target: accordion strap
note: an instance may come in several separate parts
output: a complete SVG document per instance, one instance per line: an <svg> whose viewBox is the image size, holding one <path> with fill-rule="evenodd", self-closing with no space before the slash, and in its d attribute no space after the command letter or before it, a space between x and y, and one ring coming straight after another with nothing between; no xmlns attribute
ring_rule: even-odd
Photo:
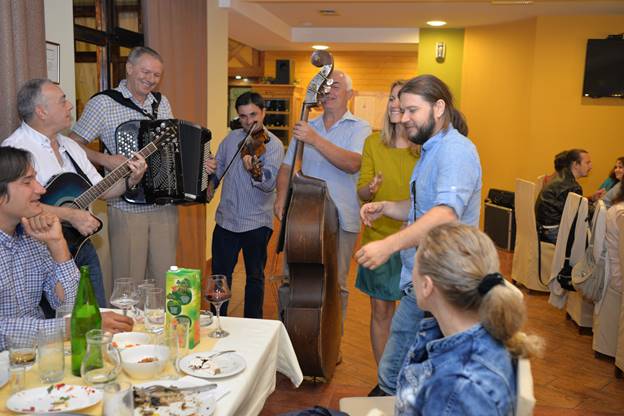
<svg viewBox="0 0 624 416"><path fill-rule="evenodd" d="M150 113L136 104L129 98L124 97L122 93L116 90L112 89L108 89L95 94L91 98L95 97L99 95L105 95L112 99L118 103L126 107L134 110L149 118L151 120L156 120L159 106L162 98L162 94L158 92L153 92L152 94L155 99L152 103L152 112Z"/></svg>

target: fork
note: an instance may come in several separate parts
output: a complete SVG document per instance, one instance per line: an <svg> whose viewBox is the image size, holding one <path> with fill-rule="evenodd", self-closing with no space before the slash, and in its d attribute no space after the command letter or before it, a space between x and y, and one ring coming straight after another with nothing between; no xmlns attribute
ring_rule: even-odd
<svg viewBox="0 0 624 416"><path fill-rule="evenodd" d="M186 392L190 392L197 393L215 389L218 385L214 383L200 386L184 387L178 387L172 386L168 387L161 385L153 385L143 388L135 387L136 395L149 395L157 392L164 391L169 391L175 393Z"/></svg>
<svg viewBox="0 0 624 416"><path fill-rule="evenodd" d="M226 350L222 351L219 351L211 354L206 357L207 359L211 359L228 353L232 353L237 352L234 350Z"/></svg>

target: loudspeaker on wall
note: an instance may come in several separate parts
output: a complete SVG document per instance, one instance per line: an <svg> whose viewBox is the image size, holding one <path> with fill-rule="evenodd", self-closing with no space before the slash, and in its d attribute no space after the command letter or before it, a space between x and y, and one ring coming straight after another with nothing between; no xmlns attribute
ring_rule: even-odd
<svg viewBox="0 0 624 416"><path fill-rule="evenodd" d="M278 59L276 62L275 79L274 84L291 84L294 79L294 62L290 60L285 60Z"/></svg>

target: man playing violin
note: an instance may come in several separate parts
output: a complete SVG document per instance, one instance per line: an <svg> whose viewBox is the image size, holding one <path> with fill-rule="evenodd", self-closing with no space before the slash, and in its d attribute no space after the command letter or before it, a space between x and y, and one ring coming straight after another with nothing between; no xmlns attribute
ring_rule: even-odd
<svg viewBox="0 0 624 416"><path fill-rule="evenodd" d="M65 172L72 172L78 174L93 185L99 182L102 178L95 168L89 161L85 152L77 143L60 133L69 128L72 120L71 111L73 107L59 86L46 79L33 79L26 82L20 89L17 96L18 113L23 121L19 128L14 131L12 135L2 142L2 146L10 146L27 150L33 155L33 161L39 183L46 184L56 175ZM99 306L103 308L107 305L100 264L95 248L88 239L82 246L74 259L77 266L88 265L90 270L90 276ZM44 205L44 210L55 215L62 221L67 222L85 237L97 231L100 223L89 211L73 208ZM132 172L127 181L121 180L101 196L105 199L116 197L126 192L126 186L132 186L139 183L146 169L146 161L138 154L128 165ZM43 308L46 313L50 313L44 303Z"/></svg>
<svg viewBox="0 0 624 416"><path fill-rule="evenodd" d="M356 188L361 162L361 156L365 140L371 133L371 127L367 122L356 117L349 111L347 105L353 94L352 82L349 76L342 71L334 70L330 77L333 81L329 93L321 97L320 101L324 111L322 116L308 122L298 121L293 131L294 140L290 143L287 154L279 170L276 203L274 209L275 214L281 221L287 194L291 167L297 139L305 143L302 165L303 174L325 180L331 197L337 208L340 228L338 237L337 258L338 277L341 291L342 318L344 322L348 298L348 292L346 283L352 253L360 230L359 203Z"/></svg>
<svg viewBox="0 0 624 416"><path fill-rule="evenodd" d="M263 318L264 270L267 259L267 246L273 230L272 210L275 199L275 190L278 170L283 158L284 152L282 142L274 135L266 130L263 125L265 114L264 100L260 94L253 92L246 92L236 99L235 105L242 128L231 131L219 145L215 159L207 161L206 167L208 174L214 174L217 181L223 183L220 202L216 214L216 224L212 238L212 273L225 275L230 286L232 282L232 273L237 262L239 253L242 248L246 274L246 281L244 307L244 316L248 318ZM225 175L227 167L231 164L230 168Z"/></svg>

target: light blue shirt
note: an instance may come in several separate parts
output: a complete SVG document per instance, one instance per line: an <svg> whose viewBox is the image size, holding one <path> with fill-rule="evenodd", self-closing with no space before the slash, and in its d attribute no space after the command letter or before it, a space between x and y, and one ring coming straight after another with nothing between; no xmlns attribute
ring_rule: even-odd
<svg viewBox="0 0 624 416"><path fill-rule="evenodd" d="M482 183L482 175L480 161L476 148L473 143L450 125L447 129L441 131L426 142L422 147L421 156L413 171L410 183L410 201L415 201L411 204L408 220L410 225L432 208L443 205L452 208L461 223L475 226L479 225L481 191ZM411 283L416 247L401 251L402 268L401 273L400 287L404 289Z"/></svg>
<svg viewBox="0 0 624 416"><path fill-rule="evenodd" d="M278 170L282 162L284 151L282 143L276 136L268 132L270 139L265 145L266 149L264 154L258 158L263 165L261 182L253 180L251 174L244 168L240 154L236 155L239 143L245 138L246 134L243 129L238 129L229 133L220 144L216 155L217 165L216 176L221 179L228 164L233 160L232 165L222 180L222 189L220 202L216 214L216 221L219 226L231 232L245 232L257 229L264 226L273 229L273 207L276 195L275 190Z"/></svg>
<svg viewBox="0 0 624 416"><path fill-rule="evenodd" d="M312 146L305 144L303 155L302 171L305 175L318 178L326 181L330 196L336 206L338 212L340 228L348 232L356 233L360 231L359 202L356 190L359 173L352 174L345 172L332 164L317 150ZM337 146L352 152L362 154L364 143L372 131L369 123L356 117L348 110L339 121L326 130L322 116L312 120L308 123L322 136ZM285 165L292 165L297 140L293 139L290 144L284 160Z"/></svg>

